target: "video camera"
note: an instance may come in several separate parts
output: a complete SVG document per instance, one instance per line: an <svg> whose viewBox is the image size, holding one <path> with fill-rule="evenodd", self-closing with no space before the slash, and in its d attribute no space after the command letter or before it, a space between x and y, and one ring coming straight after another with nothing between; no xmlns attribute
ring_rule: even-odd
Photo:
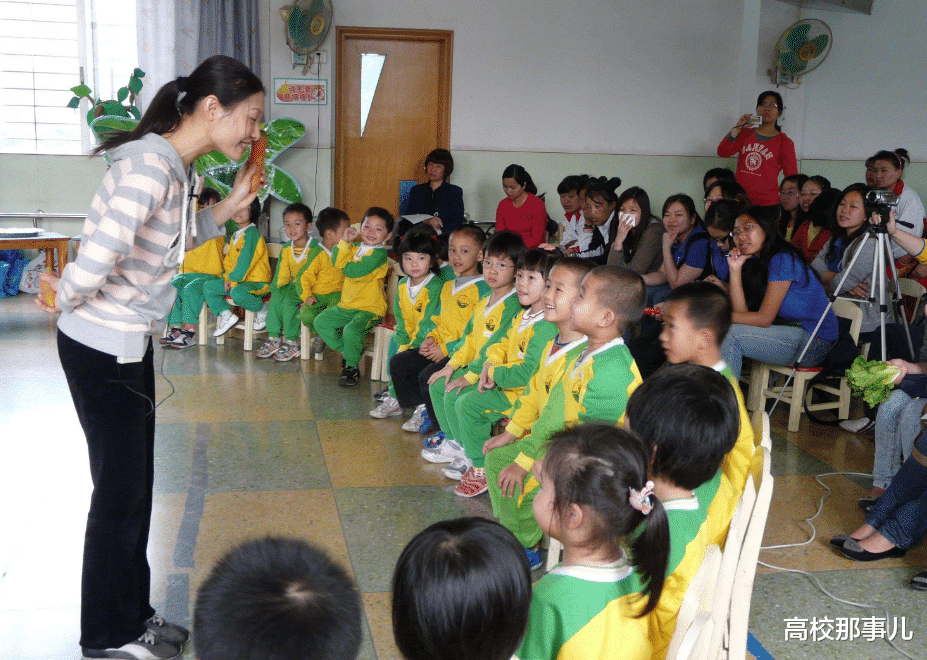
<svg viewBox="0 0 927 660"><path fill-rule="evenodd" d="M890 212L897 207L900 196L886 189L873 189L868 192L865 197L865 201L867 208L867 216L876 213L880 216L880 226L885 226L889 219Z"/></svg>

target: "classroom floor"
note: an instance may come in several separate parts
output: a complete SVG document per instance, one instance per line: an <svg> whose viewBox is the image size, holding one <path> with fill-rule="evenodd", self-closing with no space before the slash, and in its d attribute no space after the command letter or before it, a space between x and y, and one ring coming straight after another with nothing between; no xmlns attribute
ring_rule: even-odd
<svg viewBox="0 0 927 660"><path fill-rule="evenodd" d="M196 589L214 561L237 541L263 534L295 535L321 545L352 570L362 592L366 617L361 659L389 660L399 657L391 640L388 588L394 561L412 535L435 520L466 515L490 515L487 495L469 501L455 496L438 468L419 459L420 436L402 432L397 419L373 420L367 414L378 386L364 379L353 391L335 385L336 360L279 363L258 360L234 338L221 347L212 345L156 353L159 398L155 506L149 554L153 571L153 603L164 616L187 624ZM90 487L85 445L56 354L54 321L36 309L27 295L0 301L0 660L71 660L79 658L79 579L82 538ZM833 534L852 531L863 521L855 500L869 491L864 479L835 476L822 478L833 491L817 521L817 538L805 547L761 552L761 561L811 572L834 596L876 605L873 610L833 602L816 590L806 577L758 568L751 614L751 651L758 659L902 658L884 641L867 641L866 636L896 634L895 642L915 658L927 656L927 595L908 588L909 577L927 568L927 551L921 544L904 558L860 565L836 555L827 544ZM800 433L786 432L784 411L773 414L775 490L764 545L799 542L810 535L802 519L813 514L824 492L814 475L839 470L866 472L872 468L872 437L850 435L830 427L812 426L803 418ZM830 641L812 635L811 619L831 618ZM855 639L841 640L841 623L848 623Z"/></svg>

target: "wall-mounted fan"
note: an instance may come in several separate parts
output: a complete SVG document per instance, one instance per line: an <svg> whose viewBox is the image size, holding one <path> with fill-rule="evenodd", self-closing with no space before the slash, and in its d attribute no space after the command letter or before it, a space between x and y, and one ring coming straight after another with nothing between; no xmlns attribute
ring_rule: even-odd
<svg viewBox="0 0 927 660"><path fill-rule="evenodd" d="M307 58L301 74L306 75L313 61L313 53L320 47L327 37L332 24L333 10L330 0L300 0L279 10L285 25L286 41L289 47L296 53Z"/></svg>
<svg viewBox="0 0 927 660"><path fill-rule="evenodd" d="M801 82L801 77L819 66L826 58L831 48L833 37L830 27L821 20L808 18L798 21L784 31L777 43L774 52L775 68L768 71L772 81L777 85L796 86Z"/></svg>

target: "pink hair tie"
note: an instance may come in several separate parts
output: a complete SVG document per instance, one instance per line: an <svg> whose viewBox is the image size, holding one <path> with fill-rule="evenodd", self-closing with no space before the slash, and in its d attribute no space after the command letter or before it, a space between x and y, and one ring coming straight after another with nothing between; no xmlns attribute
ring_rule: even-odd
<svg viewBox="0 0 927 660"><path fill-rule="evenodd" d="M651 500L651 496L654 490L654 481L647 481L641 491L637 491L633 488L629 488L629 504L634 508L639 511L645 516L649 514L653 508Z"/></svg>

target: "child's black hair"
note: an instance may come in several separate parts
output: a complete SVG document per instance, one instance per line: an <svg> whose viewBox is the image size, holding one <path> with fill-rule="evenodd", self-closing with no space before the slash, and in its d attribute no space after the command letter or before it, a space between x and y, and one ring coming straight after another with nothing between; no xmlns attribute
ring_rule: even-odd
<svg viewBox="0 0 927 660"><path fill-rule="evenodd" d="M646 296L646 285L641 275L629 268L612 265L607 265L594 268L589 275L602 280L603 286L598 287L598 303L615 313L619 320L619 330L623 333L628 326L641 320L645 306Z"/></svg>
<svg viewBox="0 0 927 660"><path fill-rule="evenodd" d="M685 284L671 291L664 302L681 302L686 304L686 311L685 316L689 319L696 330L709 329L714 336L716 345L720 346L728 332L732 321L732 305L728 294L719 287L707 281L697 281Z"/></svg>
<svg viewBox="0 0 927 660"><path fill-rule="evenodd" d="M334 207L326 207L319 212L315 225L320 237L324 238L325 232L336 230L343 223L351 224L350 218L347 213Z"/></svg>
<svg viewBox="0 0 927 660"><path fill-rule="evenodd" d="M653 509L646 515L629 504L630 489L641 492L648 478L648 455L643 441L634 433L605 424L596 423L576 426L562 430L552 436L541 467L543 481L549 480L554 491L553 514L563 521L571 505L585 506L592 523L592 531L587 546L607 546L616 560L620 557L622 547L629 543L631 550L631 563L642 576L647 603L637 616L643 616L655 608L662 592L669 558L669 530L667 516L662 504L653 494L649 498Z"/></svg>
<svg viewBox="0 0 927 660"><path fill-rule="evenodd" d="M556 258L553 253L547 251L539 248L533 248L525 251L516 264L516 271L523 270L540 273L546 281L551 268L556 262Z"/></svg>
<svg viewBox="0 0 927 660"><path fill-rule="evenodd" d="M595 262L585 258L569 256L554 260L550 270L556 267L568 270L575 274L581 282L583 277L596 267Z"/></svg>
<svg viewBox="0 0 927 660"><path fill-rule="evenodd" d="M568 175L558 184L557 193L560 195L571 193L579 193L585 182L581 175Z"/></svg>
<svg viewBox="0 0 927 660"><path fill-rule="evenodd" d="M359 593L347 572L320 550L300 540L281 538L262 538L245 542L230 552L214 566L199 590L193 620L193 634L197 657L208 660L353 660L359 651L361 636L361 605Z"/></svg>
<svg viewBox="0 0 927 660"><path fill-rule="evenodd" d="M197 200L200 205L205 205L218 203L222 198L220 193L216 190L208 186L202 188L201 192Z"/></svg>
<svg viewBox="0 0 927 660"><path fill-rule="evenodd" d="M441 261L446 263L449 259L449 247L450 235L446 233L443 233L438 235L436 240L438 252L438 257Z"/></svg>
<svg viewBox="0 0 927 660"><path fill-rule="evenodd" d="M399 246L397 252L401 269L402 263L402 256L406 253L418 253L427 254L430 258L429 270L435 274L440 274L440 266L438 262L438 247L437 243L438 237L437 233L431 226L420 222L407 232Z"/></svg>
<svg viewBox="0 0 927 660"><path fill-rule="evenodd" d="M527 248L521 235L511 230L503 230L493 234L488 238L483 246L483 255L484 259L489 257L504 258L510 259L514 265L518 263Z"/></svg>
<svg viewBox="0 0 927 660"><path fill-rule="evenodd" d="M527 626L531 596L531 575L524 549L511 532L494 521L479 517L443 521L430 526L414 537L403 550L395 567L392 583L392 619L395 641L401 653L410 660L509 660L519 648Z"/></svg>
<svg viewBox="0 0 927 660"><path fill-rule="evenodd" d="M300 213L304 218L307 225L311 225L313 221L313 214L311 209L307 205L298 202L292 203L286 206L281 217L285 217L288 213Z"/></svg>
<svg viewBox="0 0 927 660"><path fill-rule="evenodd" d="M485 231L477 225L472 223L466 223L451 232L450 237L458 234L468 236L482 249L487 237Z"/></svg>
<svg viewBox="0 0 927 660"><path fill-rule="evenodd" d="M525 168L517 164L511 164L504 169L501 179L511 178L524 188L526 192L533 194L537 194L537 188L530 175Z"/></svg>
<svg viewBox="0 0 927 660"><path fill-rule="evenodd" d="M253 224L257 224L261 214L261 205L260 201L256 197L251 203L249 207L249 221Z"/></svg>
<svg viewBox="0 0 927 660"><path fill-rule="evenodd" d="M646 442L648 455L653 457L651 472L653 476L664 478L681 488L692 490L710 480L717 472L725 456L736 444L740 428L740 416L738 400L731 384L725 376L710 368L688 363L680 363L663 367L643 382L629 398L626 411L629 427Z"/></svg>
<svg viewBox="0 0 927 660"><path fill-rule="evenodd" d="M707 182L711 179L735 181L735 175L733 171L728 168L720 167L708 169L703 176L703 189L707 189Z"/></svg>
<svg viewBox="0 0 927 660"><path fill-rule="evenodd" d="M364 214L364 218L371 216L379 217L385 222L386 228L388 234L392 232L394 227L395 221L393 215L387 210L381 207L374 206L367 209Z"/></svg>

